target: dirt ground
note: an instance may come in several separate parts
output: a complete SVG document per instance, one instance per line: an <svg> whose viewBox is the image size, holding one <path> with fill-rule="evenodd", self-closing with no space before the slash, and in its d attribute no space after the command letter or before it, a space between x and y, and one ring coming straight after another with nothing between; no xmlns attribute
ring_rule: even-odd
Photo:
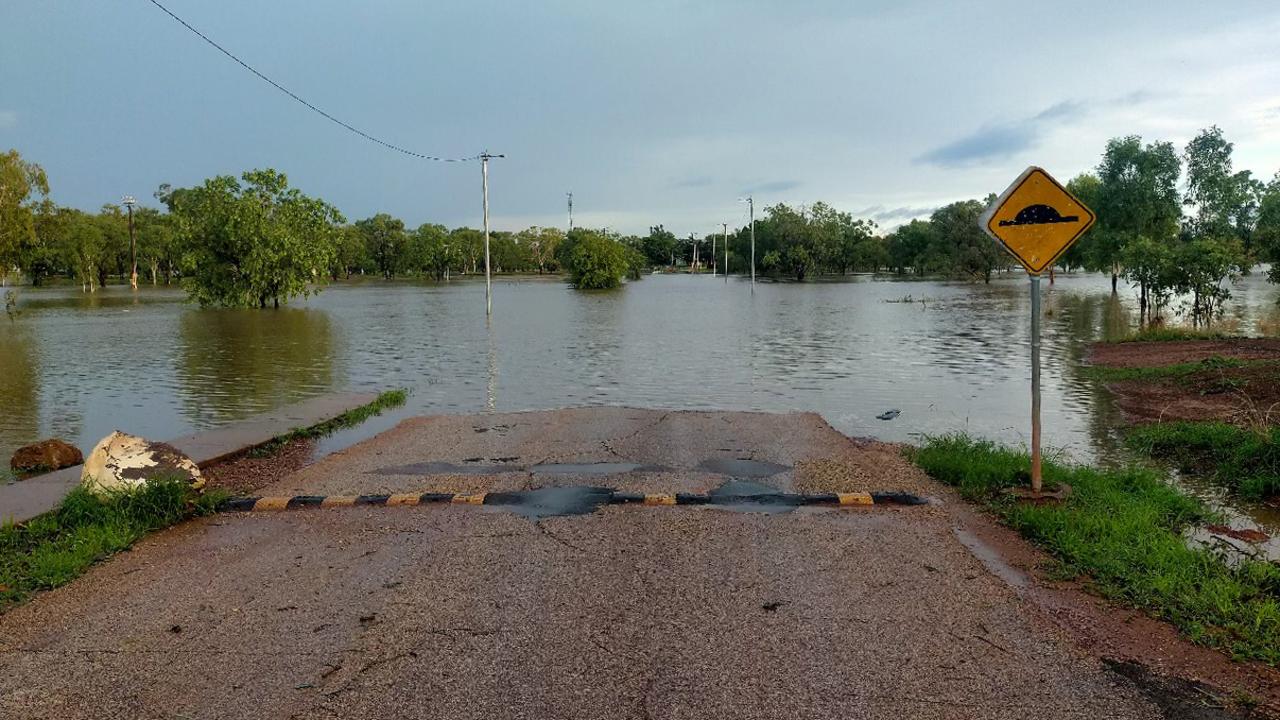
<svg viewBox="0 0 1280 720"><path fill-rule="evenodd" d="M1208 361L1203 369L1180 377L1111 381L1105 385L1115 396L1117 406L1131 423L1217 420L1246 426L1273 425L1280 421L1280 339L1234 339L1215 341L1100 343L1091 348L1090 362L1096 366L1122 368L1158 367L1176 364L1202 362L1216 357L1250 362L1241 367L1219 367Z"/></svg>
<svg viewBox="0 0 1280 720"><path fill-rule="evenodd" d="M1073 585L1049 583L1041 574L1047 558L918 472L893 445L847 439L814 414L783 415L592 408L548 412L419 418L291 474L262 494L498 490L584 484L648 492L704 492L739 474L782 490L904 490L933 498L926 507L805 508L773 514L702 507L611 506L589 514L531 520L488 506L357 507L220 515L155 534L70 584L0 617L0 717L31 718L900 718L1072 718L1247 717L1229 698L1253 698L1280 711L1280 673L1187 644L1168 626L1108 605Z"/></svg>
<svg viewBox="0 0 1280 720"><path fill-rule="evenodd" d="M204 469L203 473L210 488L223 488L237 495L252 495L262 488L278 482L312 461L316 443L314 439L302 438L289 441L268 454L261 456L247 453Z"/></svg>
<svg viewBox="0 0 1280 720"><path fill-rule="evenodd" d="M1201 361L1215 356L1238 360L1271 360L1280 361L1280 338L1236 338L1220 340L1169 341L1141 342L1097 343L1091 349L1088 360L1093 365L1122 368L1155 367Z"/></svg>

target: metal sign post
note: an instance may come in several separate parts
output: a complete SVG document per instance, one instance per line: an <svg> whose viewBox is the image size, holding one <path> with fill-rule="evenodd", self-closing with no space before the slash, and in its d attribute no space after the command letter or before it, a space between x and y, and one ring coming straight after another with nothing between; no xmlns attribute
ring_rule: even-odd
<svg viewBox="0 0 1280 720"><path fill-rule="evenodd" d="M1040 274L1047 270L1051 271L1053 264L1096 220L1094 213L1042 169L1034 166L1025 170L983 214L979 222L984 231L1003 246L1026 270L1030 279L1031 303L1031 464L1030 473L1032 494L1042 493L1041 450L1041 299Z"/></svg>
<svg viewBox="0 0 1280 720"><path fill-rule="evenodd" d="M1032 493L1040 493L1042 489L1041 460L1041 405L1040 372L1041 306L1040 276L1032 274L1030 278L1031 304L1031 390L1032 394L1031 413L1031 465L1030 472Z"/></svg>

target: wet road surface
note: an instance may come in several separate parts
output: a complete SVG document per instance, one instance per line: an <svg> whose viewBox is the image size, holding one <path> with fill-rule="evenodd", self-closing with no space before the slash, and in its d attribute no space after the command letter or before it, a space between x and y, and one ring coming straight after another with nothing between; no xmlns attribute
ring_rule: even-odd
<svg viewBox="0 0 1280 720"><path fill-rule="evenodd" d="M683 413L599 408L522 414L420 418L306 468L263 494L435 491L481 492L585 485L636 492L711 492L745 468L737 486L806 492L901 490L942 499L923 507L801 508L774 514L705 507L608 506L589 514L531 518L489 506L357 507L220 515L161 532L74 582L0 618L0 717L45 718L572 718L1161 717L1131 685L1071 644L958 539L948 494L920 475L889 446L846 439L813 414ZM482 474L421 472L423 463L519 466L525 470ZM584 478L582 465L620 464ZM533 469L569 465L562 474Z"/></svg>

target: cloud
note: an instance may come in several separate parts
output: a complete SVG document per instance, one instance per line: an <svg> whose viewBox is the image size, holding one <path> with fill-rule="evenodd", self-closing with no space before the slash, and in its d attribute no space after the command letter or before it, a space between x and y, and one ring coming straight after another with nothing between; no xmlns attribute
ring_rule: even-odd
<svg viewBox="0 0 1280 720"><path fill-rule="evenodd" d="M853 214L857 217L868 217L880 224L891 223L902 220L907 220L930 215L936 210L937 206L904 206L888 209L883 206L873 206Z"/></svg>
<svg viewBox="0 0 1280 720"><path fill-rule="evenodd" d="M1064 101L1053 105L1031 117L1012 122L987 125L964 137L931 150L916 158L916 162L928 163L942 167L964 167L1007 158L1031 148L1040 140L1047 129L1054 124L1072 122L1085 116L1089 109L1085 103L1076 101Z"/></svg>
<svg viewBox="0 0 1280 720"><path fill-rule="evenodd" d="M740 194L745 195L757 193L779 193L794 189L802 185L801 182L794 180L782 180L780 181L772 181L761 183L747 187L741 190Z"/></svg>
<svg viewBox="0 0 1280 720"><path fill-rule="evenodd" d="M16 111L6 110L0 110L0 129L9 128L16 126L18 122L18 116Z"/></svg>

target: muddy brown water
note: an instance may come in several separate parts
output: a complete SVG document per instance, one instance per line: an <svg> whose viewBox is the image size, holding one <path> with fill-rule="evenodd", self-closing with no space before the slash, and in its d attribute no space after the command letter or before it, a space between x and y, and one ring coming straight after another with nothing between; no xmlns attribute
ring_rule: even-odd
<svg viewBox="0 0 1280 720"><path fill-rule="evenodd" d="M496 279L493 322L485 324L483 283L352 282L330 286L318 295L272 311L203 309L187 303L177 289L111 287L86 295L77 287L19 288L18 315L0 323L0 456L41 437L62 436L85 450L114 428L161 439L223 424L275 407L335 390L405 387L412 391L406 407L321 442L317 452L326 453L413 415L604 404L687 409L814 410L843 433L912 443L924 435L959 430L1017 445L1027 441L1029 418L1029 300L1026 278L1011 274L987 284L854 278L801 284L760 282L754 291L741 279L654 275L610 293L578 293L558 279ZM1117 456L1117 412L1098 384L1081 376L1080 367L1089 342L1126 333L1137 322L1133 292L1125 287L1114 297L1104 275L1066 275L1044 286L1044 419L1046 443L1067 457L1089 461ZM1227 307L1227 322L1246 334L1277 320L1277 289L1257 273L1241 281ZM476 432L504 433L503 427L477 427ZM888 410L901 411L893 420L876 419ZM727 448L749 458L750 448Z"/></svg>

